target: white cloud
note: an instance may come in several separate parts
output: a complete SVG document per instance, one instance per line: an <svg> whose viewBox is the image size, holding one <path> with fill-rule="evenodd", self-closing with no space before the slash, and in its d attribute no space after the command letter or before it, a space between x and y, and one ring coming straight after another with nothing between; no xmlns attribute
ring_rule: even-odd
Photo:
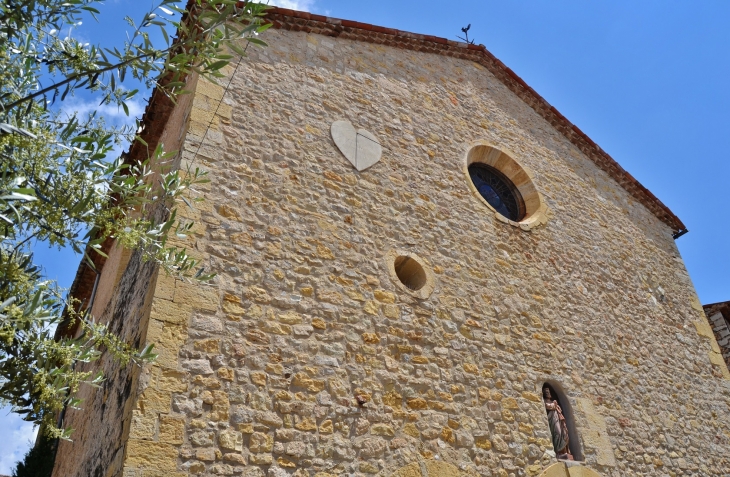
<svg viewBox="0 0 730 477"><path fill-rule="evenodd" d="M127 116L122 108L115 105L100 105L94 101L88 101L75 98L65 101L61 105L62 118L76 113L79 121L83 121L91 112L97 111L97 118L103 118L107 126L113 126L119 128L126 126L133 126L132 131L134 130L135 120L141 118L146 106L144 100L135 98L127 102L129 110L129 116ZM128 149L129 145L128 141L124 140L121 144L115 144L112 149L107 155L107 160L115 159Z"/></svg>
<svg viewBox="0 0 730 477"><path fill-rule="evenodd" d="M135 118L141 118L145 107L144 103L141 100L133 99L127 102L129 110L129 116L127 116L122 108L114 105L100 105L94 101L86 101L72 100L64 102L61 110L65 113L70 115L74 112L78 113L78 119L83 120L90 112L97 111L97 117L102 117L106 120L108 124L119 126L127 124L134 125Z"/></svg>
<svg viewBox="0 0 730 477"><path fill-rule="evenodd" d="M30 423L23 421L18 414L11 413L9 407L0 409L0 440L3 444L0 447L0 475L10 475L17 462L23 458L28 449L34 444L36 436L37 429Z"/></svg>
<svg viewBox="0 0 730 477"><path fill-rule="evenodd" d="M272 0L269 4L276 6L289 9L309 12L315 3L316 0Z"/></svg>

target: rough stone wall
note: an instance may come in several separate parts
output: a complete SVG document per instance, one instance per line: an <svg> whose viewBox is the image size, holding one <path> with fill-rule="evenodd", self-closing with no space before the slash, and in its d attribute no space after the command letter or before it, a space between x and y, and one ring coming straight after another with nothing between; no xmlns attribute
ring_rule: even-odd
<svg viewBox="0 0 730 477"><path fill-rule="evenodd" d="M124 444L128 433L131 413L140 370L132 366L122 368L110 356L103 356L100 360L84 367L103 370L106 378L99 389L82 385L77 396L83 400L80 410L67 409L63 425L74 429L71 442L60 440L53 472L54 477L88 476L99 477L118 475L122 469ZM153 289L156 271L152 263L143 263L139 254L133 254L112 300L99 318L103 322L110 323L111 330L128 342L140 345L145 334L145 324L150 305L148 290Z"/></svg>
<svg viewBox="0 0 730 477"><path fill-rule="evenodd" d="M718 304L704 307L706 316L713 331L726 365L730 368L730 320L725 317L730 316L730 302Z"/></svg>
<svg viewBox="0 0 730 477"><path fill-rule="evenodd" d="M555 462L540 390L544 381L558 382L568 396L586 466L607 476L646 475L724 475L730 467L730 379L669 230L485 70L467 61L302 33L268 31L269 48L253 50L236 70L229 88L199 83L185 146L185 161L210 169L212 183L202 191L207 200L191 217L199 220L198 236L190 243L218 276L209 287L196 287L166 279L157 281L147 340L159 343L161 358L145 376L127 447L124 477L155 475L234 475L255 476L371 474L423 475L442 464L465 475L536 476ZM533 175L533 180L553 214L546 225L528 232L501 222L470 194L462 168L467 150L481 140L507 152ZM334 147L328 128L340 118L373 132L385 147L382 162L358 174ZM427 299L416 299L391 280L384 257L390 249L406 249L425 259L435 274L435 289Z"/></svg>
<svg viewBox="0 0 730 477"><path fill-rule="evenodd" d="M121 367L119 363L106 354L101 359L84 367L92 370L103 369L105 380L99 389L82 385L78 395L82 400L81 409L75 410L70 408L66 410L64 426L73 428L72 442L60 441L56 456L53 477L94 477L117 476L122 474L133 409L139 405L138 388L141 375L146 381L151 370L145 372L134 366ZM163 290L167 279L164 275L158 283L158 269L153 263L143 261L140 253L112 246L99 278L98 288L93 301L92 315L100 322L108 324L113 333L138 348L146 342L148 335L148 325L155 290ZM183 96L174 111L153 141L148 137L148 142L154 147L159 139L167 151L180 150L192 103L191 96ZM161 217L166 213L163 207L158 207L154 213ZM189 86L194 89L196 84L196 78L192 76Z"/></svg>

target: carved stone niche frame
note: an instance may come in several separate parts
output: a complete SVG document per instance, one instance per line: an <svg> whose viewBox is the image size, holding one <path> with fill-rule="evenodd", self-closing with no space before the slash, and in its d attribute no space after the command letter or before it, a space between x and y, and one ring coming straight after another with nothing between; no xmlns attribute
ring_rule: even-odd
<svg viewBox="0 0 730 477"><path fill-rule="evenodd" d="M392 249L386 253L385 260L388 273L391 279L399 289L419 299L426 299L431 295L434 290L436 282L435 275L429 263L413 252L399 249Z"/></svg>
<svg viewBox="0 0 730 477"><path fill-rule="evenodd" d="M569 441L569 448L573 457L575 462L580 463L585 461L583 450L582 441L577 430L575 415L573 410L574 404L568 396L560 382L554 379L545 379L538 382L537 387L537 391L542 400L543 397L543 387L546 385L550 387L553 398L557 400L563 412L568 429ZM543 427L549 431L549 425L546 412L544 408L544 399L540 402L543 407L544 422Z"/></svg>
<svg viewBox="0 0 730 477"><path fill-rule="evenodd" d="M463 169L469 189L475 198L494 215L496 219L526 231L547 223L551 213L533 182L533 174L514 159L514 155L506 152L487 142L481 141L470 146L464 158ZM476 163L486 165L495 169L509 179L521 196L525 211L524 217L518 222L509 219L498 212L485 200L473 184L469 171L469 166Z"/></svg>

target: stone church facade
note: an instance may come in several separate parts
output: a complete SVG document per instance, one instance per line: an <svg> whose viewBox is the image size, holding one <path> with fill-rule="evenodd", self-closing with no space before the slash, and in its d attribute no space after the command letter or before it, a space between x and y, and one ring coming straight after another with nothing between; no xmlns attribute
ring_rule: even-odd
<svg viewBox="0 0 730 477"><path fill-rule="evenodd" d="M93 303L93 313L134 344L155 343L159 358L145 369L120 369L102 359L108 378L101 390L84 389L84 410L66 412L66 424L76 429L76 441L59 445L54 476L184 477L197 475L272 476L605 476L730 475L730 375L672 237L685 228L671 211L483 47L276 8L268 15L276 26L266 33L268 48L254 49L216 85L191 77L193 93L175 105L155 94L144 117L146 139L180 152L181 165L209 169L211 182L198 188L205 201L194 211L180 209L196 222L195 234L184 243L217 277L205 285L177 281L111 244ZM511 221L486 197L473 177L474 168L491 171L511 188L518 210ZM572 461L557 460L543 397L545 384L553 390L565 416ZM76 297L89 297L92 287L82 266L73 289Z"/></svg>

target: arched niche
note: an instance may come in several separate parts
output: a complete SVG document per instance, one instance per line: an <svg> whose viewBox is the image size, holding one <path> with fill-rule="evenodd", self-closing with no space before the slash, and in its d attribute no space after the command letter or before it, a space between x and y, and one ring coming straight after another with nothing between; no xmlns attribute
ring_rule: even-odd
<svg viewBox="0 0 730 477"><path fill-rule="evenodd" d="M584 457L578 436L575 418L571 403L563 387L558 381L552 380L546 380L541 387L541 396L543 396L543 391L546 387L550 389L553 399L557 400L563 412L568 430L569 440L568 446L575 461L583 461ZM547 421L547 411L546 414L546 426L549 428ZM557 455L558 449L554 449Z"/></svg>

